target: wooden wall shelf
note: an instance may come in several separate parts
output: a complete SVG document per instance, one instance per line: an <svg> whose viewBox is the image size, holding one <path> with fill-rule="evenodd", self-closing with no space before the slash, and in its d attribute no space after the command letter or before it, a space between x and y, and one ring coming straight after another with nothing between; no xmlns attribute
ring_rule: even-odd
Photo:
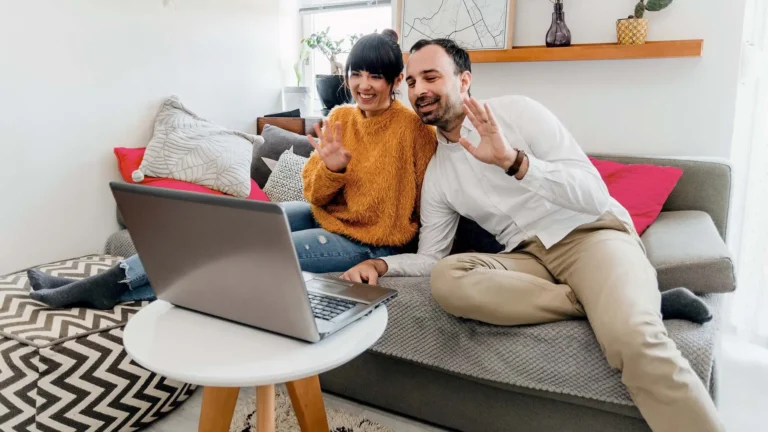
<svg viewBox="0 0 768 432"><path fill-rule="evenodd" d="M505 50L488 50L470 51L470 57L473 63L512 62L567 61L602 60L663 58L686 57L701 57L703 49L703 40L677 40L675 41L662 41L648 42L643 45L623 46L616 44L584 44L561 48L549 48L542 46L534 46L516 47ZM406 61L409 54L404 54Z"/></svg>

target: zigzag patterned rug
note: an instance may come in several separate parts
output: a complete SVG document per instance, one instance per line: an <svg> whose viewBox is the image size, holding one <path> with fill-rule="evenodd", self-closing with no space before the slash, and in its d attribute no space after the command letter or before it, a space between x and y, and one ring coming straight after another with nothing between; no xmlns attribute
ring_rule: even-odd
<svg viewBox="0 0 768 432"><path fill-rule="evenodd" d="M391 429L359 415L355 415L339 409L326 409L330 430L329 432L393 432ZM275 400L276 414L276 425L275 432L301 432L292 407L290 399L283 391L277 391ZM245 404L238 404L229 432L257 432L256 421L257 421L256 400L255 395Z"/></svg>

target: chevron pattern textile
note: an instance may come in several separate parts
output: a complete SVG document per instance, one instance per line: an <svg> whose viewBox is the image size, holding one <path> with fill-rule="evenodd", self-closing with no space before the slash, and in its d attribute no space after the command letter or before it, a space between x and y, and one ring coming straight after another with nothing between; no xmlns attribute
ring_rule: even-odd
<svg viewBox="0 0 768 432"><path fill-rule="evenodd" d="M0 431L133 431L144 427L174 410L191 396L197 387L165 378L143 368L128 358L122 343L122 326L148 302L136 302L119 305L112 310L103 311L84 308L50 309L28 297L29 285L25 272L0 277ZM37 267L47 273L63 277L82 278L95 274L117 264L119 257L99 255L62 261Z"/></svg>
<svg viewBox="0 0 768 432"><path fill-rule="evenodd" d="M133 173L134 181L141 182L145 176L173 179L193 183L213 189L229 195L244 198L249 195L251 186L250 173L254 144L261 145L264 141L262 137L226 129L196 115L187 109L175 95L164 102L155 119L153 136L147 148L139 170Z"/></svg>

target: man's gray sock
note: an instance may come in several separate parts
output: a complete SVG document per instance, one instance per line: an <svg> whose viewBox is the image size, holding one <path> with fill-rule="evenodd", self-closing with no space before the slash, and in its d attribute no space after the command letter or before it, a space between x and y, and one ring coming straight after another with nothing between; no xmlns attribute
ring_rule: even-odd
<svg viewBox="0 0 768 432"><path fill-rule="evenodd" d="M710 321L713 317L711 310L706 303L692 292L686 288L677 288L661 293L661 312L664 319L681 319L691 321L695 323L702 324Z"/></svg>
<svg viewBox="0 0 768 432"><path fill-rule="evenodd" d="M31 269L26 272L33 291L43 290L61 287L77 281L76 279L53 276L36 269Z"/></svg>
<svg viewBox="0 0 768 432"><path fill-rule="evenodd" d="M31 292L29 297L55 308L59 308L80 305L101 309L111 309L117 304L122 294L129 289L128 284L123 282L126 278L124 270L118 265L106 271L88 278L76 281L64 286Z"/></svg>

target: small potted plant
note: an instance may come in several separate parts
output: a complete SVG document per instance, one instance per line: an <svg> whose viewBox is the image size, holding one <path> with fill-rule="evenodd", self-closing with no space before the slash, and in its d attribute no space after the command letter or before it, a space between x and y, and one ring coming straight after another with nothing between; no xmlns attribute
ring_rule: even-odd
<svg viewBox="0 0 768 432"><path fill-rule="evenodd" d="M283 86L282 97L282 107L284 111L298 108L305 115L311 112L313 94L310 87L303 85L304 71L304 67L309 57L310 51L303 43L300 49L299 57L293 65L293 69L296 80L296 86Z"/></svg>
<svg viewBox="0 0 768 432"><path fill-rule="evenodd" d="M640 45L646 42L648 30L648 22L644 17L645 11L652 11L654 12L663 10L671 4L673 0L640 0L635 7L634 15L630 15L627 19L621 19L617 21L617 37L619 45Z"/></svg>
<svg viewBox="0 0 768 432"><path fill-rule="evenodd" d="M337 55L346 52L343 47L346 40L344 39L334 41L328 34L329 28L320 32L314 33L307 38L301 41L307 48L314 50L318 50L329 60L331 67L331 75L318 74L315 79L317 90L324 107L323 113L326 114L335 106L346 103L351 102L352 98L351 93L344 83L344 78L343 65L336 59ZM360 35L353 35L349 37L350 48L359 39Z"/></svg>

